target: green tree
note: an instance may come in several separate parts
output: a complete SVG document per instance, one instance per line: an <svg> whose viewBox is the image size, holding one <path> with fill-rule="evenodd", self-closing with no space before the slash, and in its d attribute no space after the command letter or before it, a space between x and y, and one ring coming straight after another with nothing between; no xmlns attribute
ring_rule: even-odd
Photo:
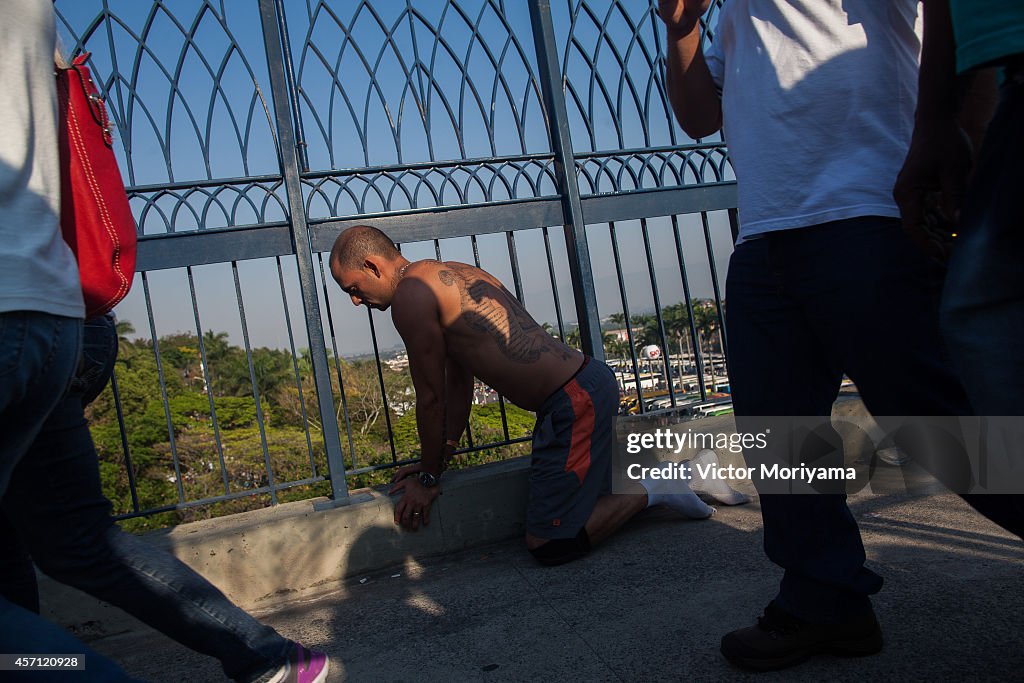
<svg viewBox="0 0 1024 683"><path fill-rule="evenodd" d="M627 340L621 339L611 334L605 334L605 351L607 357L619 359L625 362L629 360L629 345Z"/></svg>
<svg viewBox="0 0 1024 683"><path fill-rule="evenodd" d="M569 346L578 350L582 350L581 335L579 327L577 326L566 332L564 343Z"/></svg>
<svg viewBox="0 0 1024 683"><path fill-rule="evenodd" d="M258 348L252 351L253 369L257 387L261 396L270 396L275 394L284 386L295 383L294 367L291 354L282 350L263 348Z"/></svg>
<svg viewBox="0 0 1024 683"><path fill-rule="evenodd" d="M612 324L620 328L625 327L625 317L624 313L620 312L616 312L609 315L607 319Z"/></svg>
<svg viewBox="0 0 1024 683"><path fill-rule="evenodd" d="M136 333L134 325L129 320L118 320L115 327L118 337L121 342L126 343L129 341L128 336Z"/></svg>
<svg viewBox="0 0 1024 683"><path fill-rule="evenodd" d="M685 301L664 307L663 312L663 319L667 335L671 337L677 344L680 360L678 370L681 375L685 373L684 359L693 357L689 310Z"/></svg>
<svg viewBox="0 0 1024 683"><path fill-rule="evenodd" d="M713 353L721 353L723 347L721 337L721 330L718 307L711 300L702 300L694 303L694 320L698 335L699 343L702 348L707 350L708 366L712 387L716 381L716 365Z"/></svg>

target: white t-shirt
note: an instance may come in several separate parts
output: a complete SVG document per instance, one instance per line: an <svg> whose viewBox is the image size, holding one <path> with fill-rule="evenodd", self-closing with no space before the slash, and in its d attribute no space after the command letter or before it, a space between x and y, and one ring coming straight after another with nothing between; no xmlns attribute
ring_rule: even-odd
<svg viewBox="0 0 1024 683"><path fill-rule="evenodd" d="M52 0L3 0L4 14L0 26L0 44L3 48L0 60L0 177L0 313L21 310L39 311L69 317L84 317L84 307L76 262L59 229L60 197L60 176L57 142L57 113L54 62L55 27Z"/></svg>
<svg viewBox="0 0 1024 683"><path fill-rule="evenodd" d="M809 226L858 216L899 216L891 192L912 134L920 47L917 0L726 0L705 59L722 95L723 129L737 178L741 241L764 232Z"/></svg>

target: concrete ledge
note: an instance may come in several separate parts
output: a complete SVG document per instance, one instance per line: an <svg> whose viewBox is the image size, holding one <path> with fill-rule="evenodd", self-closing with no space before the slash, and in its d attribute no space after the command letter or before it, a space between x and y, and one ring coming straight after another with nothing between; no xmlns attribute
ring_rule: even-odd
<svg viewBox="0 0 1024 683"><path fill-rule="evenodd" d="M285 504L277 507L179 526L163 534L162 544L224 591L241 606L254 606L283 593L294 594L403 562L407 556L426 557L504 539L523 533L528 463L525 457L447 475L442 495L433 508L430 525L417 532L403 532L393 524L394 501L384 491L370 490L371 500L338 508L316 511L311 500Z"/></svg>
<svg viewBox="0 0 1024 683"><path fill-rule="evenodd" d="M343 580L403 563L408 558L431 557L524 534L529 462L527 456L446 474L442 494L433 508L429 526L417 532L403 532L393 522L394 501L382 490L366 490L371 500L337 508L313 510L316 499L191 523L141 536L145 541L170 552L205 577L242 608L259 611L284 597L293 598L328 590ZM129 631L136 622L119 610L78 591L41 576L40 585L44 614L85 637Z"/></svg>

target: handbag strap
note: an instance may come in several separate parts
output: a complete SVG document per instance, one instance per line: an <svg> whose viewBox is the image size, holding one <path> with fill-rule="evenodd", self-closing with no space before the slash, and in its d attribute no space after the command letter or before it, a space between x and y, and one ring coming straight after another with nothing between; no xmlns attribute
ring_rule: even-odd
<svg viewBox="0 0 1024 683"><path fill-rule="evenodd" d="M67 72L73 72L77 77L81 88L87 99L90 112L95 122L102 130L102 136L105 144L109 147L113 147L113 129L103 99L99 96L98 91L90 76L88 68L84 65L90 57L92 53L84 52L76 56L69 67L60 70Z"/></svg>

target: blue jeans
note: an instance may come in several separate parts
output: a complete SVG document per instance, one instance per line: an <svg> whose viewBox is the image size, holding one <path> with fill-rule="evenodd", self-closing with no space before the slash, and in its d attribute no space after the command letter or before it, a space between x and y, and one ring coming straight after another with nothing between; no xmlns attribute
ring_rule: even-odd
<svg viewBox="0 0 1024 683"><path fill-rule="evenodd" d="M869 411L878 416L926 416L971 414L966 396L942 355L938 322L938 275L906 238L897 219L864 217L774 233L737 245L728 270L726 322L729 346L729 372L738 431L748 431L754 416L829 416L844 372L855 382ZM765 551L771 561L785 569L776 604L808 622L835 622L855 618L870 608L870 596L880 590L883 578L864 566L865 554L858 527L842 494L761 496Z"/></svg>
<svg viewBox="0 0 1024 683"><path fill-rule="evenodd" d="M1020 351L1024 330L1024 209L1018 195L1024 183L1024 82L1005 88L995 116L988 129L979 157L976 174L966 198L943 295L943 326L963 381L979 414L1024 416L1024 355Z"/></svg>
<svg viewBox="0 0 1024 683"><path fill-rule="evenodd" d="M292 643L230 602L216 587L174 557L120 530L111 520L111 503L102 495L97 457L83 412L84 399L94 398L108 381L117 350L117 337L112 319L100 318L86 323L82 361L71 388L49 416L40 433L12 475L9 489L2 502L2 511L21 541L21 554L10 554L6 568L1 562L0 577L0 591L23 606L31 607L36 597L34 579L28 583L23 563L29 556L46 575L121 608L193 650L219 658L227 675L237 680L253 681L283 664Z"/></svg>
<svg viewBox="0 0 1024 683"><path fill-rule="evenodd" d="M35 440L52 410L69 385L79 354L82 330L82 320L29 311L0 312L0 497L8 489L12 474ZM96 653L55 625L0 597L0 652L11 654L68 654L85 656L86 671L20 673L17 680L56 681L131 681L117 665ZM0 558L6 558L18 552L5 541L0 543Z"/></svg>
<svg viewBox="0 0 1024 683"><path fill-rule="evenodd" d="M999 107L988 129L960 219L959 234L951 259L942 300L943 328L956 366L976 411L983 416L1024 416L1024 355L1019 351L1024 335L1024 207L1016 193L1024 186L1024 73L1018 73L1016 80L1004 86ZM1024 538L1024 494L971 496L967 500L984 514Z"/></svg>
<svg viewBox="0 0 1024 683"><path fill-rule="evenodd" d="M81 320L28 311L0 313L0 494L6 490L11 473L39 432L46 418L69 386L79 354L81 338Z"/></svg>

